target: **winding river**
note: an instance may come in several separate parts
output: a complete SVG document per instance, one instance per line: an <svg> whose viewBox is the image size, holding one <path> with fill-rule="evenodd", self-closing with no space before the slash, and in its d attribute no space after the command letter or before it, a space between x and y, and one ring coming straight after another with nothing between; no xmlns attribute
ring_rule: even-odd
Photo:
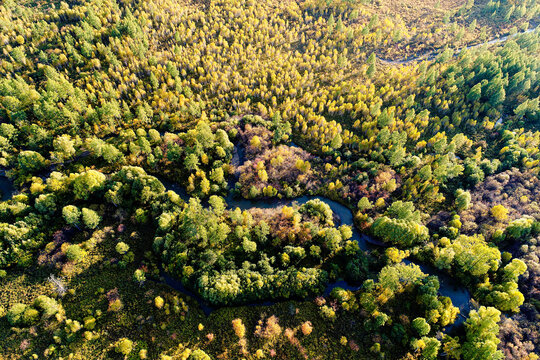
<svg viewBox="0 0 540 360"><path fill-rule="evenodd" d="M300 206L311 200L317 199L322 201L329 205L335 215L337 215L341 224L349 225L353 231L352 240L356 240L363 251L369 251L373 249L380 248L380 243L367 235L360 233L353 222L353 214L351 210L345 206L333 200L320 196L303 196L293 199L249 200L235 197L231 191L225 200L229 209L239 208L242 210L247 210L253 208L274 208L295 203ZM469 291L466 289L457 281L445 273L431 266L423 264L417 264L424 273L437 276L440 283L440 287L439 291L440 295L449 297L454 305L460 309L460 315L453 325L448 326L446 330L449 330L463 323L470 310L470 303L471 297ZM183 286L181 282L169 276L163 272L162 274L166 284L179 291L196 299L204 312L208 315L217 308L209 305L197 295ZM350 284L343 280L339 280L328 284L324 290L323 295L328 295L334 288L339 287L353 291L359 290L362 285ZM185 200L189 200L189 196L182 187L177 184L161 180L167 189L175 192ZM270 305L276 303L271 301L246 304L249 306ZM414 262L406 260L404 262L409 264Z"/></svg>
<svg viewBox="0 0 540 360"><path fill-rule="evenodd" d="M311 200L318 199L328 204L333 212L339 219L339 223L349 225L353 231L352 240L356 240L363 251L368 251L381 247L381 243L367 235L360 233L354 224L352 211L345 206L333 200L320 196L303 196L292 199L251 200L235 197L234 192L230 190L228 195L225 199L229 209L239 208L244 211L253 208L274 208L295 203L300 206ZM460 309L460 315L454 324L447 327L447 331L463 323L470 310L470 293L457 281L445 273L431 266L424 264L417 264L424 273L437 276L440 283L439 295L450 297L454 305ZM183 286L181 282L162 272L162 276L166 284L178 291L191 297L197 301L206 315L217 309L208 304L196 294ZM3 201L8 200L17 192L10 179L6 177L5 170L0 170L0 189ZM338 287L353 291L360 289L361 285L357 284L350 284L342 279L327 285L322 295L328 295L334 288ZM184 201L189 201L190 196L183 187L176 183L168 181L158 177L167 190L175 191ZM232 162L237 166L245 161L243 149L237 146ZM275 303L271 301L263 301L247 304L249 306L260 306L271 305ZM234 179L229 184L230 189L234 187ZM404 260L406 264L414 263L408 260Z"/></svg>
<svg viewBox="0 0 540 360"><path fill-rule="evenodd" d="M430 61L435 59L442 51L437 51L429 51L415 57L406 59L398 60L393 60L381 58L377 59L382 63L392 65L405 65L409 64L413 62L426 61ZM536 26L525 31L512 34L497 38L478 44L465 47L464 48L455 50L453 55L456 56L460 53L465 50L478 48L487 45L491 45L501 43L521 35L533 32L540 27Z"/></svg>

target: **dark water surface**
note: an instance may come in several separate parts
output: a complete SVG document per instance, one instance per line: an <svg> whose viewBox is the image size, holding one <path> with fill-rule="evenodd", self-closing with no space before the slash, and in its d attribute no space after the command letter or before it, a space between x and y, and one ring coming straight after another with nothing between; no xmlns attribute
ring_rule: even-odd
<svg viewBox="0 0 540 360"><path fill-rule="evenodd" d="M1 201L4 201L8 200L15 194L16 190L11 180L5 176L5 172L2 170L0 170L0 195Z"/></svg>

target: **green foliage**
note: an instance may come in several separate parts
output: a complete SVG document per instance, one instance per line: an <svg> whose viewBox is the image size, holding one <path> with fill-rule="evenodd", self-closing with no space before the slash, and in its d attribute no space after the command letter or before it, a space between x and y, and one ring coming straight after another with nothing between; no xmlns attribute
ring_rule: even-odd
<svg viewBox="0 0 540 360"><path fill-rule="evenodd" d="M116 250L118 254L122 255L126 254L129 250L130 246L123 242L120 242L116 244L115 249Z"/></svg>
<svg viewBox="0 0 540 360"><path fill-rule="evenodd" d="M199 349L197 349L192 352L188 358L188 360L211 360L211 357L208 355L203 351Z"/></svg>
<svg viewBox="0 0 540 360"><path fill-rule="evenodd" d="M68 225L76 225L78 224L80 220L81 214L80 210L75 206L73 205L66 205L68 206L64 206L62 210L62 214L64 219Z"/></svg>
<svg viewBox="0 0 540 360"><path fill-rule="evenodd" d="M11 325L19 325L24 324L24 316L25 312L28 308L28 306L24 304L20 303L16 303L9 309L6 316L8 321Z"/></svg>
<svg viewBox="0 0 540 360"><path fill-rule="evenodd" d="M73 184L73 188L76 200L77 199L87 200L90 197L92 193L102 189L103 186L106 179L106 176L102 173L98 171L94 170L90 170L80 174L74 179Z"/></svg>
<svg viewBox="0 0 540 360"><path fill-rule="evenodd" d="M46 164L45 158L39 153L34 151L26 150L28 151L21 151L18 156L18 165L20 169L26 173L32 174L36 173L45 168Z"/></svg>
<svg viewBox="0 0 540 360"><path fill-rule="evenodd" d="M415 330L419 336L423 336L429 334L431 328L424 318L415 318L412 322L412 326Z"/></svg>
<svg viewBox="0 0 540 360"><path fill-rule="evenodd" d="M463 211L468 209L470 205L471 200L471 196L469 192L461 189L458 189L455 194L455 205L457 210L459 211Z"/></svg>
<svg viewBox="0 0 540 360"><path fill-rule="evenodd" d="M376 219L371 228L373 233L376 237L380 238L385 242L402 247L409 247L413 245L427 241L429 236L427 227L410 220L390 218L386 216L383 216Z"/></svg>
<svg viewBox="0 0 540 360"><path fill-rule="evenodd" d="M0 349L0 357L94 358L111 356L154 357L163 352L184 358L210 358L201 350L190 351L183 343L214 354L220 346L229 357L358 358L368 353L355 344L375 334L373 352L380 357L401 357L406 350L426 359L437 358L441 344L429 335L452 323L458 312L449 299L438 295L440 283L414 266L400 263L405 258L431 263L458 278L481 305L491 305L502 311L516 311L526 301L531 314L534 304L526 290L535 273L509 254L502 256L496 245L523 242L523 249L534 249L539 226L530 215L539 202L535 197L518 199L524 210L512 203L515 185L534 189L540 161L538 46L538 30L493 44L467 48L497 36L526 29L540 13L535 1L468 1L458 8L447 2L384 7L364 1L325 1L277 2L228 0L199 4L174 1L72 1L55 3L8 0L0 6L2 57L0 69L0 166L20 193L0 203L0 297L8 306L5 336L8 326L33 326L30 330L8 332ZM220 329L203 337L188 334L200 320L198 310L184 308L155 282L141 283L159 275L160 268L181 281L185 287L215 305L319 296L329 281L371 279L357 293L336 288L327 300L317 298L319 317L312 302L301 304L300 318L318 323L310 339L289 314L284 336L270 336L256 327L255 340L248 326L232 345L220 325L242 314L246 324L254 324L256 309L230 309L217 315L205 328ZM229 209L221 196L296 198L306 194L327 196L359 210L354 220L359 228L396 247L369 253L369 264L348 224L340 224L325 201L311 200L302 205L250 210ZM498 359L503 355L497 348L497 310L482 308L468 319L465 343L444 340L444 356L468 359ZM69 295L57 301L43 294L42 269L59 269L70 281ZM514 167L529 175L500 188L490 182L489 176ZM353 319L358 323L341 342L331 335ZM117 337L129 328L137 342ZM153 311L154 325L139 317ZM121 256L119 264L101 260L115 257ZM151 173L167 180L167 188Z"/></svg>
<svg viewBox="0 0 540 360"><path fill-rule="evenodd" d="M98 226L101 219L99 215L93 210L86 208L82 208L82 220L85 226L90 229L94 229Z"/></svg>
<svg viewBox="0 0 540 360"><path fill-rule="evenodd" d="M498 323L500 319L500 312L496 309L492 307L487 307L481 306L479 310L471 310L469 317L466 322L466 340L462 347L463 358L467 360L486 359L504 359L503 353L496 348L499 341L497 337L499 329Z"/></svg>
<svg viewBox="0 0 540 360"><path fill-rule="evenodd" d="M116 342L114 347L116 352L127 356L128 355L133 351L133 342L127 338L121 338Z"/></svg>
<svg viewBox="0 0 540 360"><path fill-rule="evenodd" d="M70 262L71 261L76 262L83 259L82 258L86 255L86 252L78 245L74 244L69 246L66 250L66 256Z"/></svg>
<svg viewBox="0 0 540 360"><path fill-rule="evenodd" d="M34 301L33 305L42 312L44 318L46 319L52 317L60 311L60 306L57 301L49 297L44 295L39 295Z"/></svg>

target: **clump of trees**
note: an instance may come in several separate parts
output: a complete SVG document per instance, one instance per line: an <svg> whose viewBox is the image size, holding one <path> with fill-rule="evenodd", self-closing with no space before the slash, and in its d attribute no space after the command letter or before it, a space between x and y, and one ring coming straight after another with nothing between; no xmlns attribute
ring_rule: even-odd
<svg viewBox="0 0 540 360"><path fill-rule="evenodd" d="M227 210L224 200L216 195L209 199L210 207L205 209L197 198L192 198L184 209L175 212L167 211L162 213L158 220L158 231L154 243L154 249L161 253L166 269L181 279L184 284L196 290L205 299L214 304L232 304L256 300L312 296L321 292L329 278L344 276L358 280L363 276L364 266L357 241L351 239L352 231L346 224L337 228L333 226L332 212L328 205L318 200L311 200L300 206L285 206L270 210L242 211L238 208Z"/></svg>

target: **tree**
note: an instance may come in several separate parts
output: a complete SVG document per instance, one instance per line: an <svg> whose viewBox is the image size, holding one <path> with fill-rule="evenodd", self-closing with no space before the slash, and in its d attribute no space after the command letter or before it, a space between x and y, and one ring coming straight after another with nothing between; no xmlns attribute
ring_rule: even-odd
<svg viewBox="0 0 540 360"><path fill-rule="evenodd" d="M412 325L412 326L415 330L419 336L424 336L428 334L430 332L431 328L424 318L418 317L413 320Z"/></svg>
<svg viewBox="0 0 540 360"><path fill-rule="evenodd" d="M478 311L472 309L466 322L466 340L462 347L462 353L464 360L482 360L486 359L499 360L504 357L501 351L496 349L499 342L498 336L499 328L498 323L500 320L500 311L492 307L487 307L481 306Z"/></svg>
<svg viewBox="0 0 540 360"><path fill-rule="evenodd" d="M404 202L400 200L393 202L387 210L385 214L391 218L414 221L418 223L421 221L422 215L421 211L416 210L413 203L408 201Z"/></svg>
<svg viewBox="0 0 540 360"><path fill-rule="evenodd" d="M428 337L422 337L422 341L424 342L425 346L423 349L422 354L423 358L427 359L428 360L433 360L437 359L437 357L440 347L440 342L436 338Z"/></svg>
<svg viewBox="0 0 540 360"><path fill-rule="evenodd" d="M35 203L35 207L40 213L45 214L49 214L49 215L53 214L56 210L56 204L55 199L56 199L54 194L40 194L36 200Z"/></svg>
<svg viewBox="0 0 540 360"><path fill-rule="evenodd" d="M410 220L390 218L386 216L381 216L375 220L371 228L374 235L382 239L382 241L402 247L406 247L429 240L429 235L428 229L425 226Z"/></svg>
<svg viewBox="0 0 540 360"><path fill-rule="evenodd" d="M80 260L84 257L86 253L85 252L79 245L73 244L68 247L66 251L66 256L70 262L71 261L76 262Z"/></svg>
<svg viewBox="0 0 540 360"><path fill-rule="evenodd" d="M373 206L371 202L368 198L364 196L358 202L357 206L359 211L364 211L373 208Z"/></svg>
<svg viewBox="0 0 540 360"><path fill-rule="evenodd" d="M60 311L61 307L56 300L44 295L39 295L34 301L33 306L40 310L42 314L43 318L47 319L53 316Z"/></svg>
<svg viewBox="0 0 540 360"><path fill-rule="evenodd" d="M54 139L53 144L54 151L50 154L52 158L59 162L63 162L67 159L69 159L74 155L76 151L74 146L75 142L71 138L69 135L65 134L58 137Z"/></svg>
<svg viewBox="0 0 540 360"><path fill-rule="evenodd" d="M508 210L502 205L494 205L490 211L491 215L498 221L502 221L507 219L508 215Z"/></svg>
<svg viewBox="0 0 540 360"><path fill-rule="evenodd" d="M203 350L197 349L192 352L189 357L188 360L212 360L210 356L206 354Z"/></svg>
<svg viewBox="0 0 540 360"><path fill-rule="evenodd" d="M22 303L15 303L9 310L6 315L8 322L12 325L19 325L23 323L23 316L28 307L28 306Z"/></svg>
<svg viewBox="0 0 540 360"><path fill-rule="evenodd" d="M126 356L130 354L133 350L133 342L127 338L120 338L115 344L115 351Z"/></svg>
<svg viewBox="0 0 540 360"><path fill-rule="evenodd" d="M146 275L144 271L140 269L136 269L134 273L134 280L140 284L143 284L146 279Z"/></svg>
<svg viewBox="0 0 540 360"><path fill-rule="evenodd" d="M28 173L35 173L45 168L46 164L44 157L40 154L34 151L27 150L25 151L21 151L18 156L18 164L21 170Z"/></svg>
<svg viewBox="0 0 540 360"><path fill-rule="evenodd" d="M184 165L187 170L189 171L193 171L198 169L199 161L199 159L196 154L192 153L187 156L186 157L184 161Z"/></svg>
<svg viewBox="0 0 540 360"><path fill-rule="evenodd" d="M87 208L83 208L82 211L82 219L85 226L90 229L94 229L98 226L101 219L101 217L93 210Z"/></svg>
<svg viewBox="0 0 540 360"><path fill-rule="evenodd" d="M482 93L482 85L480 82L472 87L467 95L467 99L472 102L474 103L480 100Z"/></svg>
<svg viewBox="0 0 540 360"><path fill-rule="evenodd" d="M250 145L255 148L258 149L261 145L261 141L259 136L255 135L256 136L253 136L250 142Z"/></svg>
<svg viewBox="0 0 540 360"><path fill-rule="evenodd" d="M471 199L471 197L470 192L462 190L463 189L458 189L456 192L455 202L456 208L459 211L463 211L468 209L470 205Z"/></svg>
<svg viewBox="0 0 540 360"><path fill-rule="evenodd" d="M237 318L239 319L236 319L232 320L232 323L233 329L237 337L241 339L245 337L245 334L246 330L244 325L241 319Z"/></svg>
<svg viewBox="0 0 540 360"><path fill-rule="evenodd" d="M68 205L63 207L62 212L63 217L67 224L76 226L79 222L81 216L81 212L80 211L76 206L72 205Z"/></svg>
<svg viewBox="0 0 540 360"><path fill-rule="evenodd" d="M337 150L341 148L342 146L342 139L340 133L336 134L332 140L330 145L332 149Z"/></svg>
<svg viewBox="0 0 540 360"><path fill-rule="evenodd" d="M89 171L79 174L75 179L73 183L75 198L77 199L88 200L91 195L102 188L106 180L106 176L102 173L98 171L94 170L89 170Z"/></svg>
<svg viewBox="0 0 540 360"><path fill-rule="evenodd" d="M123 242L119 242L115 247L115 250L121 255L122 255L126 254L129 250L129 245Z"/></svg>

